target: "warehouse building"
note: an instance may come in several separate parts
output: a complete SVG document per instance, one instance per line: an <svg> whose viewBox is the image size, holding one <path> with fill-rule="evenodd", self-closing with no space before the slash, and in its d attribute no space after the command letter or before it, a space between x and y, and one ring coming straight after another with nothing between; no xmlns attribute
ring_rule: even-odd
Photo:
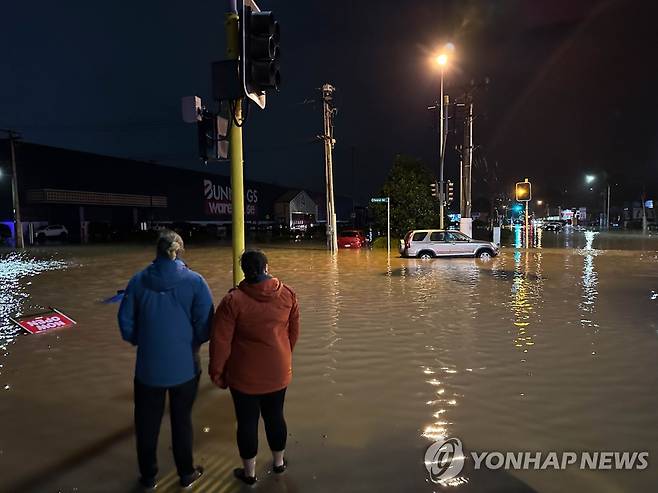
<svg viewBox="0 0 658 493"><path fill-rule="evenodd" d="M68 229L71 241L86 241L96 231L103 228L120 228L124 230L147 229L155 225L171 223L184 223L202 225L231 226L231 189L229 177L213 171L211 166L221 169L221 165L209 165L207 171L196 171L125 159L111 157L22 142L15 142L19 198L25 238L30 238L30 233L48 224L62 224ZM301 190L291 190L278 186L259 182L245 181L245 209L246 223L252 227L274 226L288 228L303 228L310 224L325 221L317 212L324 210L323 197ZM0 179L0 221L11 226L13 216L8 142L0 142L0 168L3 173ZM343 214L349 218L350 209L343 207Z"/></svg>

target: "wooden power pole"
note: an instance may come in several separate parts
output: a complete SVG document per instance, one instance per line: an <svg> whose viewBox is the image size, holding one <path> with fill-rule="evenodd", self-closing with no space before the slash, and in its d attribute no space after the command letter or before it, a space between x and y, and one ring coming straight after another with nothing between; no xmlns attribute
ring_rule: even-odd
<svg viewBox="0 0 658 493"><path fill-rule="evenodd" d="M334 254L338 249L335 205L334 196L333 173L333 157L332 155L335 142L333 135L333 118L335 114L335 109L332 104L333 96L335 89L332 85L327 83L322 86L323 113L324 125L322 138L324 142L325 154L326 199L326 224L327 248Z"/></svg>

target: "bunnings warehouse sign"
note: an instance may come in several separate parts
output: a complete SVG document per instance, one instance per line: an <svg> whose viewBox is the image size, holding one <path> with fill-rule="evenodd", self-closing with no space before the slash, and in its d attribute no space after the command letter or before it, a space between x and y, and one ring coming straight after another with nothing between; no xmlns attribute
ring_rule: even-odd
<svg viewBox="0 0 658 493"><path fill-rule="evenodd" d="M209 179L203 179L204 195L204 210L207 215L216 217L225 216L230 216L232 213L232 207L231 203L232 197L232 191L230 185L220 185L215 183ZM254 189L247 189L245 192L245 214L248 218L257 216L258 191Z"/></svg>

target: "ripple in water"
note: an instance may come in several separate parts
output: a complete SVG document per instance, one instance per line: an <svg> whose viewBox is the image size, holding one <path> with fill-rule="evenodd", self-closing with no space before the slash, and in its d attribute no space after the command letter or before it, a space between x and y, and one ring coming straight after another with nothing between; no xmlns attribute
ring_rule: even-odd
<svg viewBox="0 0 658 493"><path fill-rule="evenodd" d="M29 302L29 295L26 289L25 280L36 276L46 271L57 270L66 268L68 264L63 261L52 259L39 259L27 252L12 252L0 256L0 348L5 355L9 345L13 342L22 330L11 322L9 318L40 307Z"/></svg>

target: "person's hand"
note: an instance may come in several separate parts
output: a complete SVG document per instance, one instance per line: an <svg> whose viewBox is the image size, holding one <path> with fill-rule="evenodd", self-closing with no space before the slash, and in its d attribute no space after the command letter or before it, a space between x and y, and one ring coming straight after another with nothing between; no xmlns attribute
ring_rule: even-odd
<svg viewBox="0 0 658 493"><path fill-rule="evenodd" d="M226 389L227 387L225 380L222 375L216 375L212 377L212 380L215 385L221 389Z"/></svg>

